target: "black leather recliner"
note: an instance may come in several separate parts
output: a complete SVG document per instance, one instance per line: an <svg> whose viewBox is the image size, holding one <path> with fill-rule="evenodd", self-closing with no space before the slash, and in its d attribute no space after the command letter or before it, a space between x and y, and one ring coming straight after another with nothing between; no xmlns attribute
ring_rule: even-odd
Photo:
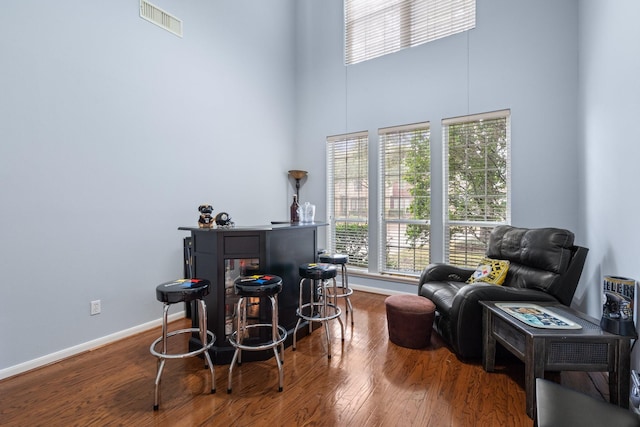
<svg viewBox="0 0 640 427"><path fill-rule="evenodd" d="M570 305L581 275L588 249L574 245L574 234L567 230L552 228L529 229L503 225L495 228L490 235L486 256L493 259L509 260L510 264L505 281L502 286L485 283L465 283L475 270L446 264L432 264L426 267L420 278L418 294L431 300L436 306L434 328L461 359L474 359L482 357L482 307L478 301L558 301L565 305Z"/></svg>

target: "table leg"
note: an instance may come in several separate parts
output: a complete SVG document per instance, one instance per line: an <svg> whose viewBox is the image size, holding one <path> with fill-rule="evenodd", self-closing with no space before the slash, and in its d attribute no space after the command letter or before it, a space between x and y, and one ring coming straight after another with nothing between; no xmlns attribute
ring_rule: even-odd
<svg viewBox="0 0 640 427"><path fill-rule="evenodd" d="M526 341L525 362L525 382L526 404L526 412L529 417L533 419L535 415L535 383L536 378L544 378L545 364L544 355L545 357L545 340L527 337Z"/></svg>
<svg viewBox="0 0 640 427"><path fill-rule="evenodd" d="M493 317L490 310L484 307L483 312L483 367L486 372L493 372L495 368L496 341L492 331L492 327Z"/></svg>
<svg viewBox="0 0 640 427"><path fill-rule="evenodd" d="M630 356L629 339L618 339L617 344L614 371L609 373L609 384L610 402L624 408L628 408L629 400L630 378Z"/></svg>

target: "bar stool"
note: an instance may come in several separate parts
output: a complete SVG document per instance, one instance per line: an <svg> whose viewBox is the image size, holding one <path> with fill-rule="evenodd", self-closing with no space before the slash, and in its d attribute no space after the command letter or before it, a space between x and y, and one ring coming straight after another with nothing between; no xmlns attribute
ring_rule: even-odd
<svg viewBox="0 0 640 427"><path fill-rule="evenodd" d="M341 327L342 341L344 341L344 326L340 317L341 311L337 304L337 288L335 278L337 274L337 269L334 265L323 263L308 263L299 266L299 274L301 277L299 288L299 306L296 312L298 319L294 332L292 349L296 351L296 338L298 327L303 319L309 321L310 332L311 330L311 322L323 322L327 341L328 358L331 359L331 342L328 322L334 319L338 319ZM328 287L327 283L330 278L333 282L332 294L333 302L328 302L327 294L324 290ZM309 288L310 302L304 304L303 293L305 281L309 283ZM306 309L309 314L304 314Z"/></svg>
<svg viewBox="0 0 640 427"><path fill-rule="evenodd" d="M232 393L232 374L235 363L241 364L241 350L254 351L273 349L279 373L279 391L283 391L283 370L282 366L284 359L284 342L287 336L287 331L278 324L278 295L282 289L282 279L274 275L254 275L250 276L241 276L234 281L234 291L240 297L237 303L235 331L229 336L229 342L236 348L229 368L227 393ZM261 323L247 324L247 298L269 298L271 305L271 323ZM281 355L277 350L279 345Z"/></svg>
<svg viewBox="0 0 640 427"><path fill-rule="evenodd" d="M158 358L157 374L155 379L154 410L159 410L159 386L166 359L176 359L190 357L203 354L211 374L211 394L215 393L215 376L214 367L208 351L215 341L215 335L207 329L207 323L206 306L203 298L209 294L210 282L206 279L181 279L164 283L157 286L156 291L156 298L164 304L162 327L162 335L151 344L150 349L151 354ZM169 332L167 326L168 312L170 305L181 302L191 302L198 301L198 317L199 327L183 329ZM198 332L200 337L201 347L187 353L167 353L168 338L177 335ZM162 342L162 348L160 352L155 349L160 342Z"/></svg>
<svg viewBox="0 0 640 427"><path fill-rule="evenodd" d="M347 254L335 254L321 253L318 260L322 263L327 263L341 266L341 272L342 284L337 289L337 298L344 298L346 302L345 305L345 320L348 320L349 316L349 312L351 312L351 325L354 325L353 308L349 297L353 294L353 290L349 288L347 270L346 265L349 259ZM329 292L332 290L328 289L326 290ZM329 293L328 296L332 296Z"/></svg>

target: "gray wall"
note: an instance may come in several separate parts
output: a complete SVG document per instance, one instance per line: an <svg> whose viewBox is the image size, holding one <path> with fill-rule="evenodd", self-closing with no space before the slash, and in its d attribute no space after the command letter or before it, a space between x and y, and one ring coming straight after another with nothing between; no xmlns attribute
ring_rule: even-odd
<svg viewBox="0 0 640 427"><path fill-rule="evenodd" d="M227 211L237 223L250 226L288 217L289 185L286 171L293 167L294 89L294 9L292 0L233 0L151 1L184 21L184 38L180 38L139 18L138 0L83 1L3 0L0 32L0 201L0 277L3 296L0 300L0 370L160 318L162 307L154 298L155 285L182 275L182 240L187 234L176 227L196 224L200 202L211 202L217 212ZM102 300L102 315L89 317L89 301Z"/></svg>
<svg viewBox="0 0 640 427"><path fill-rule="evenodd" d="M640 29L635 18L640 15L640 3L634 0L622 0L614 2L603 0L580 0L580 117L580 138L585 147L583 192L584 196L584 211L581 217L584 222L585 235L590 248L589 259L585 273L589 289L581 297L592 313L601 313L600 296L603 275L618 275L640 280L640 269L638 244L640 237L637 217L640 210L640 192L638 188L638 161L640 149L635 130L640 114L640 56L637 51L640 38ZM636 367L640 365L636 350L632 365Z"/></svg>

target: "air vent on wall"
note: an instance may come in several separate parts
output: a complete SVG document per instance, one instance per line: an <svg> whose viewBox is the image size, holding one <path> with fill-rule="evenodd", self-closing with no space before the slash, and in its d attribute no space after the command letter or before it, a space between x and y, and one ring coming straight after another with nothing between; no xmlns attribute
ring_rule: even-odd
<svg viewBox="0 0 640 427"><path fill-rule="evenodd" d="M140 0L140 17L182 38L182 21L154 5L144 0Z"/></svg>

